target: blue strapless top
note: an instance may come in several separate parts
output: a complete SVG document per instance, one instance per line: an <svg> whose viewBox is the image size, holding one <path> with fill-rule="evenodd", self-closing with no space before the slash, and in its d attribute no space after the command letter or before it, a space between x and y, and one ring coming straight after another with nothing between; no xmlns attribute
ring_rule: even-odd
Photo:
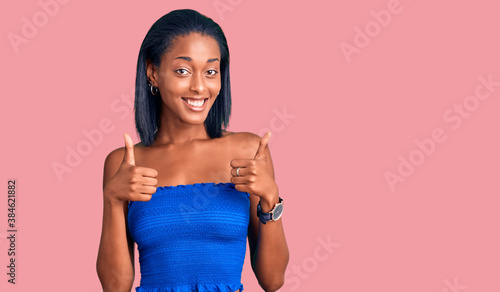
<svg viewBox="0 0 500 292"><path fill-rule="evenodd" d="M218 291L223 292L242 290L241 276L246 250L246 243L250 214L249 193L237 191L233 183L194 183L196 184L158 187L150 201L131 201L128 205L128 220L129 233L138 246L141 277L140 286L136 287L136 292L187 292L191 291L206 292Z"/></svg>

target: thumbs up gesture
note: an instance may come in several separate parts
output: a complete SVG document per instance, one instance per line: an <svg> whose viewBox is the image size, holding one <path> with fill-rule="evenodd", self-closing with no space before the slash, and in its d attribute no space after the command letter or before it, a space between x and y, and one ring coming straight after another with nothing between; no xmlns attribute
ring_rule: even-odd
<svg viewBox="0 0 500 292"><path fill-rule="evenodd" d="M109 197L113 201L149 201L156 190L158 172L155 169L137 166L135 165L134 148L133 142L130 136L126 133L124 134L125 144L125 150L123 160L116 173L106 184L104 188L104 195Z"/></svg>
<svg viewBox="0 0 500 292"><path fill-rule="evenodd" d="M235 187L238 191L250 193L270 201L274 198L278 196L278 188L273 176L273 172L272 165L269 165L270 159L268 156L268 143L271 136L271 132L267 132L261 139L258 149L255 155L254 159L235 159L231 160L230 165L232 166L231 175L232 175L231 182L235 184Z"/></svg>

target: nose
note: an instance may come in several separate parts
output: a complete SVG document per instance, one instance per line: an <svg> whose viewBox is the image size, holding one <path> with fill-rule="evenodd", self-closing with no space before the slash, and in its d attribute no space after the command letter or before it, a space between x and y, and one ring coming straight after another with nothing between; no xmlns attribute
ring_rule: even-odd
<svg viewBox="0 0 500 292"><path fill-rule="evenodd" d="M196 74L193 74L191 79L190 88L191 91L195 91L199 93L200 93L204 92L206 88L205 83L205 81L203 77L200 73Z"/></svg>

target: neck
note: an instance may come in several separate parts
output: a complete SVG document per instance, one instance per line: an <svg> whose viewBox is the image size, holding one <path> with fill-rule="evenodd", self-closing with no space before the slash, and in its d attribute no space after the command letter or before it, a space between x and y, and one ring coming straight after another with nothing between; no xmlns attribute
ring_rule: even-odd
<svg viewBox="0 0 500 292"><path fill-rule="evenodd" d="M210 138L206 131L204 123L194 125L190 124L180 121L174 122L170 121L166 121L162 119L160 125L158 129L158 133L155 141L153 144L154 146L167 145L186 145L194 141L206 140Z"/></svg>
<svg viewBox="0 0 500 292"><path fill-rule="evenodd" d="M168 144L173 145L185 145L197 140L206 140L210 138L205 129L204 123L200 125L189 125L189 127L183 128L173 128L167 129L170 127L160 128L156 139L154 145L164 145Z"/></svg>

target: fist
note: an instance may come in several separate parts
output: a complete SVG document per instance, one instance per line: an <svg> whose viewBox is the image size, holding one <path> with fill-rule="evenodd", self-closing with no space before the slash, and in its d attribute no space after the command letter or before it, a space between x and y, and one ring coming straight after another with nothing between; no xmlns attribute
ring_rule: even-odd
<svg viewBox="0 0 500 292"><path fill-rule="evenodd" d="M134 148L133 142L130 136L126 133L124 134L125 146L125 150L122 162L114 176L107 182L104 188L104 195L113 202L136 201L149 201L156 190L158 172L155 169L137 166L135 165Z"/></svg>
<svg viewBox="0 0 500 292"><path fill-rule="evenodd" d="M277 186L273 174L274 171L272 166L268 161L268 154L269 150L268 143L271 136L271 132L267 132L261 139L256 153L253 159L235 159L231 160L230 164L232 168L231 173L231 182L235 184L235 189L242 192L247 192L249 193L265 199L272 200L277 196L278 192Z"/></svg>

